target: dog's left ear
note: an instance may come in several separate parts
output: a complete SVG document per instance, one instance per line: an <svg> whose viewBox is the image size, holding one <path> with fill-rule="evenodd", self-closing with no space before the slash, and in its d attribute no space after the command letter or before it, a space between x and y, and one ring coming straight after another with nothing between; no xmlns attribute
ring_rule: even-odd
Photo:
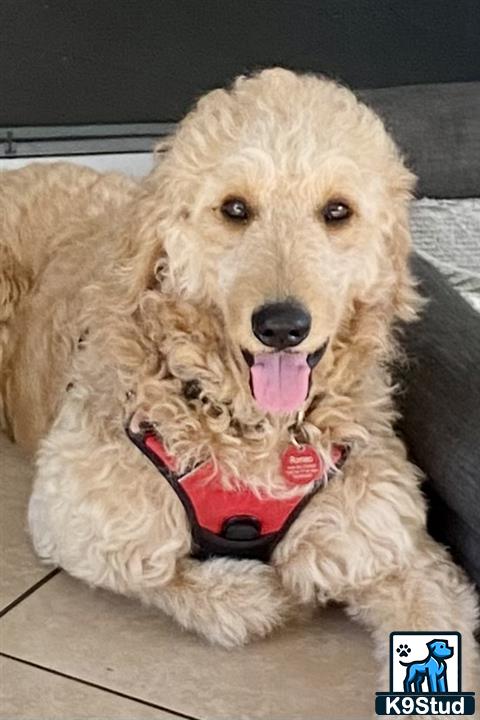
<svg viewBox="0 0 480 720"><path fill-rule="evenodd" d="M407 322L415 319L421 304L420 298L416 290L416 283L411 273L409 260L412 249L412 244L409 223L409 215L410 205L416 181L416 177L402 164L395 173L391 186L391 194L393 201L393 213L386 238L389 249L388 257L391 264L392 280L390 299L391 309L391 315L395 318Z"/></svg>

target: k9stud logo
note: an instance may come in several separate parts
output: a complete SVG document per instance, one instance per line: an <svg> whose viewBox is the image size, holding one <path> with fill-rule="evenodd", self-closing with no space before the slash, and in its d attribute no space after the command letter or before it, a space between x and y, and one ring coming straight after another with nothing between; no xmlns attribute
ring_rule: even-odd
<svg viewBox="0 0 480 720"><path fill-rule="evenodd" d="M461 635L457 632L393 632L390 636L390 692L380 692L376 694L376 715L473 715L475 710L474 692L462 692L461 683Z"/></svg>

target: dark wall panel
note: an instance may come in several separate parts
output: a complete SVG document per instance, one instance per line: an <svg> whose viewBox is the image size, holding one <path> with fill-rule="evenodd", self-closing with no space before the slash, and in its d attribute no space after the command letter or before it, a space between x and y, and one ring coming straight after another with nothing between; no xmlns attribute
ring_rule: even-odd
<svg viewBox="0 0 480 720"><path fill-rule="evenodd" d="M0 0L0 125L66 124L177 120L197 96L209 88L221 85L241 72L272 64L282 64L293 68L320 71L340 78L354 87L383 87L393 85L474 80L480 78L480 2L474 0L78 0Z"/></svg>

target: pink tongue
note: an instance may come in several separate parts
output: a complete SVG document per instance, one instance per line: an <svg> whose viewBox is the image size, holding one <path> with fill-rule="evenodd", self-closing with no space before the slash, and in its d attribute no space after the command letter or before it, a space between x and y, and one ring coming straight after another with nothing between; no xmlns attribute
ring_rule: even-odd
<svg viewBox="0 0 480 720"><path fill-rule="evenodd" d="M298 408L304 401L308 393L309 385L310 368L307 363L307 353L298 353L277 352L260 354L254 356L254 362L250 370L254 396L259 406L267 412L289 412Z"/></svg>

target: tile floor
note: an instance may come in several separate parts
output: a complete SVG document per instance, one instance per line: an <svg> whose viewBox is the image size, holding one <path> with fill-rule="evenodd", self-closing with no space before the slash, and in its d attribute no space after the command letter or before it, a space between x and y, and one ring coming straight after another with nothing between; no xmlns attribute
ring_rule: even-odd
<svg viewBox="0 0 480 720"><path fill-rule="evenodd" d="M93 591L65 574L43 566L35 559L25 528L25 514L32 473L31 465L18 449L0 435L0 525L1 529L0 660L0 719L46 720L163 718L181 717L217 720L284 720L327 720L370 717L375 689L371 644L366 634L347 620L339 609L331 609L277 632L268 639L234 651L211 647L196 637L184 632L154 609L104 591Z"/></svg>

